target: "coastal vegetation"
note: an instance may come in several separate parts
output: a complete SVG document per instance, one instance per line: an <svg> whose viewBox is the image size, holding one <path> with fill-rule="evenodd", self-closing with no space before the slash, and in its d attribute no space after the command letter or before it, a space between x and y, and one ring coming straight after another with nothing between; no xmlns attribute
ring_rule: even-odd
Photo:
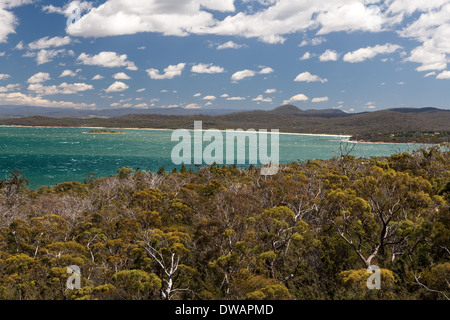
<svg viewBox="0 0 450 320"><path fill-rule="evenodd" d="M344 154L334 159L299 162L282 165L275 176L261 176L258 168L239 169L232 166L210 165L192 173L184 165L170 173L161 168L157 172L137 171L127 168L118 169L116 175L106 178L89 177L83 182L67 182L35 191L27 188L27 180L19 170L11 172L10 177L0 182L0 299L236 299L240 300L289 299L449 299L450 263L450 152L447 145L414 152L360 160ZM81 289L67 290L67 266L79 266L81 273ZM368 277L367 268L373 264L381 268L381 289L369 290L366 283Z"/></svg>

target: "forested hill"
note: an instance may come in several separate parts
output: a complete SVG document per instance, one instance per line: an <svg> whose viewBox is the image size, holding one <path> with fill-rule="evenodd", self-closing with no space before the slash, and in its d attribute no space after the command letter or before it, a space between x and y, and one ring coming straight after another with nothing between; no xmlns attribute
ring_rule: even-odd
<svg viewBox="0 0 450 320"><path fill-rule="evenodd" d="M348 156L332 159L282 165L278 173L266 179L254 168L244 170L226 166L209 166L192 173L183 168L178 172L144 172L123 168L113 177L66 183L33 191L25 187L26 178L18 172L0 183L0 299L191 299L195 300L366 299L444 300L450 297L448 282L450 278L450 153L437 147L410 154L394 155L388 158L356 159ZM79 266L81 277L80 290L66 290L67 266ZM381 290L370 290L367 285L369 266L379 266Z"/></svg>
<svg viewBox="0 0 450 320"><path fill-rule="evenodd" d="M228 129L278 129L282 132L326 134L339 134L352 135L355 140L395 142L441 142L449 140L450 132L450 111L432 108L415 109L411 108L393 109L362 113L352 114L333 109L325 110L302 110L292 105L285 105L270 111L248 111L216 116L202 115L185 115L133 114L109 118L91 118L87 119L73 118L27 117L0 120L0 125L51 126L102 127L127 128L166 128L171 129L192 128L194 121L203 121L203 128Z"/></svg>

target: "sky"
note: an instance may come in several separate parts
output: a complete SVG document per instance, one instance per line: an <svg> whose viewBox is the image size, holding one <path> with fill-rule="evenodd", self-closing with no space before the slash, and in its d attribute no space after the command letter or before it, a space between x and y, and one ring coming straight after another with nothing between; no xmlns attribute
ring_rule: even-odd
<svg viewBox="0 0 450 320"><path fill-rule="evenodd" d="M0 105L59 107L90 109L141 108L179 108L204 110L213 109L246 110L252 109L269 110L289 102L302 109L337 109L352 113L403 107L432 107L450 109L450 0L219 0L123 0L87 1L0 0Z"/></svg>

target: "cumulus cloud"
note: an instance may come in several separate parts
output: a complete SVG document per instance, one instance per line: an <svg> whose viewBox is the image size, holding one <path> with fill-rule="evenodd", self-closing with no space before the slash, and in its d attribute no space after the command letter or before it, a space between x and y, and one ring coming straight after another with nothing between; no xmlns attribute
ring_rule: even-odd
<svg viewBox="0 0 450 320"><path fill-rule="evenodd" d="M208 100L213 101L217 99L216 97L212 95L208 95L208 96L203 97L203 100Z"/></svg>
<svg viewBox="0 0 450 320"><path fill-rule="evenodd" d="M199 109L203 108L199 105L195 103L191 103L193 104L189 104L184 107L184 109L190 110L191 108L191 110L194 109Z"/></svg>
<svg viewBox="0 0 450 320"><path fill-rule="evenodd" d="M5 86L0 86L0 93L9 92L17 90L20 86L20 84L9 84Z"/></svg>
<svg viewBox="0 0 450 320"><path fill-rule="evenodd" d="M10 76L9 74L8 74L0 74L0 80L5 80L11 77Z"/></svg>
<svg viewBox="0 0 450 320"><path fill-rule="evenodd" d="M267 94L272 94L277 92L277 89L268 89L264 92Z"/></svg>
<svg viewBox="0 0 450 320"><path fill-rule="evenodd" d="M229 41L222 44L218 45L217 45L216 49L218 50L233 49L239 49L245 47L245 45L239 44L236 43L232 41Z"/></svg>
<svg viewBox="0 0 450 320"><path fill-rule="evenodd" d="M444 71L440 73L436 76L436 79L450 79L450 71L446 71L448 70Z"/></svg>
<svg viewBox="0 0 450 320"><path fill-rule="evenodd" d="M40 96L35 97L18 92L12 93L0 93L0 104L7 105L37 106L46 107L56 107L79 108L93 108L97 105L94 104L76 103L65 101L57 101L49 100L45 99Z"/></svg>
<svg viewBox="0 0 450 320"><path fill-rule="evenodd" d="M73 56L73 51L69 50L61 49L57 50L53 49L41 49L40 51L36 52L28 52L24 55L22 56L27 57L34 57L38 65L40 65L48 63L52 61L56 57L60 56L64 56L68 54Z"/></svg>
<svg viewBox="0 0 450 320"><path fill-rule="evenodd" d="M33 0L2 0L0 3L0 43L6 42L9 35L15 33L15 29L18 24L18 20L14 14L7 9L10 9L27 4L33 3Z"/></svg>
<svg viewBox="0 0 450 320"><path fill-rule="evenodd" d="M118 81L116 81L108 87L108 88L104 91L108 93L115 92L121 92L126 90L130 87L128 85L122 82Z"/></svg>
<svg viewBox="0 0 450 320"><path fill-rule="evenodd" d="M237 72L232 75L231 79L233 82L237 82L242 80L248 78L254 77L256 74L256 72L252 70L245 69Z"/></svg>
<svg viewBox="0 0 450 320"><path fill-rule="evenodd" d="M319 60L322 62L333 61L337 61L339 57L339 55L336 51L330 50L326 50L321 56L320 54Z"/></svg>
<svg viewBox="0 0 450 320"><path fill-rule="evenodd" d="M30 77L27 81L27 82L31 84L42 83L51 79L49 73L39 72Z"/></svg>
<svg viewBox="0 0 450 320"><path fill-rule="evenodd" d="M304 101L308 101L309 99L306 95L302 94L297 94L289 99L284 101L284 104L288 104L294 102Z"/></svg>
<svg viewBox="0 0 450 320"><path fill-rule="evenodd" d="M259 95L259 96L253 99L252 100L252 101L261 102L266 102L271 103L273 101L272 98L264 98L263 95Z"/></svg>
<svg viewBox="0 0 450 320"><path fill-rule="evenodd" d="M350 52L344 55L343 60L347 62L353 63L362 62L368 59L371 59L378 55L385 54L391 54L402 48L401 46L388 43L384 45L378 45L371 47L362 48L352 52Z"/></svg>
<svg viewBox="0 0 450 320"><path fill-rule="evenodd" d="M257 11L239 12L235 14L234 0L215 1L211 0L173 0L169 1L161 0L135 1L129 0L110 0L90 10L73 27L66 30L70 35L86 37L99 37L130 34L135 34L141 32L153 32L169 35L184 36L190 34L209 34L233 36L242 36L248 38L257 38L262 41L270 43L281 43L285 41L285 35L305 31L311 29L316 29L320 35L341 31L347 32L360 31L379 32L391 24L393 19L386 11L383 6L377 7L373 1L359 0L324 0L320 1L290 0L267 1L261 2L265 5ZM219 20L209 11L214 10L228 13L223 20ZM54 7L48 7L46 12L59 11ZM231 48L234 46L228 45L222 48Z"/></svg>
<svg viewBox="0 0 450 320"><path fill-rule="evenodd" d="M296 82L319 82L324 83L328 81L327 79L323 79L320 77L316 75L314 75L309 72L304 72L300 74L293 80Z"/></svg>
<svg viewBox="0 0 450 320"><path fill-rule="evenodd" d="M304 54L300 59L301 61L302 59L302 61L311 59L313 55L309 52L305 52Z"/></svg>
<svg viewBox="0 0 450 320"><path fill-rule="evenodd" d="M81 69L77 69L75 72L71 70L64 70L59 77L74 77L78 74L77 73L81 71Z"/></svg>
<svg viewBox="0 0 450 320"><path fill-rule="evenodd" d="M210 74L221 73L225 72L225 69L223 67L215 66L211 63L209 64L199 64L192 66L191 72L195 73L204 74Z"/></svg>
<svg viewBox="0 0 450 320"><path fill-rule="evenodd" d="M58 7L51 5L47 5L42 7L42 11L46 13L55 13L63 15L67 17L70 17L73 13L76 8L78 8L81 12L82 13L88 11L93 8L92 2L86 1L81 1L75 0L77 1L71 1L64 6L62 7Z"/></svg>
<svg viewBox="0 0 450 320"><path fill-rule="evenodd" d="M159 70L153 68L146 70L147 73L151 79L157 80L172 79L176 77L181 76L182 72L184 69L186 65L185 63L180 63L176 65L170 65L166 68L164 70L164 74L160 74Z"/></svg>
<svg viewBox="0 0 450 320"><path fill-rule="evenodd" d="M311 101L311 102L316 103L329 101L329 98L327 97L321 97L317 98L313 98Z"/></svg>
<svg viewBox="0 0 450 320"><path fill-rule="evenodd" d="M80 54L80 55L77 59L78 62L85 65L98 66L111 68L118 67L125 67L129 70L136 71L137 69L136 65L132 62L127 60L128 56L125 54L119 55L115 52L107 52L105 51L93 56L85 53Z"/></svg>
<svg viewBox="0 0 450 320"><path fill-rule="evenodd" d="M59 85L45 86L40 83L33 83L28 86L28 90L40 95L45 95L66 94L76 94L84 91L93 90L93 86L83 83L79 83L69 84L64 82Z"/></svg>
<svg viewBox="0 0 450 320"><path fill-rule="evenodd" d="M264 67L258 72L261 74L270 74L274 72L274 69L273 69L269 67Z"/></svg>
<svg viewBox="0 0 450 320"><path fill-rule="evenodd" d="M100 80L104 78L102 75L98 74L96 75L91 79L94 80Z"/></svg>
<svg viewBox="0 0 450 320"><path fill-rule="evenodd" d="M226 12L229 11L234 11L234 0L215 1L211 0L173 0L169 1L161 0L134 1L130 0L108 0L81 17L81 19L73 25L73 28L68 28L67 32L73 36L92 37L98 37L133 34L141 32L154 32L166 35L183 36L193 33L204 33L205 29L215 23L213 14L202 9L214 10Z"/></svg>
<svg viewBox="0 0 450 320"><path fill-rule="evenodd" d="M69 44L73 41L72 40L69 36L61 37L58 36L51 38L47 37L42 38L33 42L29 43L28 47L32 50L38 50L52 48L61 47Z"/></svg>
<svg viewBox="0 0 450 320"><path fill-rule="evenodd" d="M318 37L310 40L306 40L306 39L301 42L298 46L298 47L302 47L310 45L312 46L316 46L321 44L327 41L326 40L324 37Z"/></svg>
<svg viewBox="0 0 450 320"><path fill-rule="evenodd" d="M135 105L135 108L148 108L148 104L144 103L139 104Z"/></svg>
<svg viewBox="0 0 450 320"><path fill-rule="evenodd" d="M131 79L128 75L123 72L120 72L113 75L113 77L114 79L119 80L129 80Z"/></svg>
<svg viewBox="0 0 450 320"><path fill-rule="evenodd" d="M227 97L227 100L230 101L242 101L247 99L244 97Z"/></svg>

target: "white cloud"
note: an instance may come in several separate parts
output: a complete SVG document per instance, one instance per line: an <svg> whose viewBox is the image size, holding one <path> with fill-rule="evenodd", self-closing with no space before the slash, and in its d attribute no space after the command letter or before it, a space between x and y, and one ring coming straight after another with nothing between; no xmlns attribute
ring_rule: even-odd
<svg viewBox="0 0 450 320"><path fill-rule="evenodd" d="M71 70L64 70L59 77L67 77L67 76L71 77L75 77L77 74L77 73L81 71L81 69L77 69L75 72Z"/></svg>
<svg viewBox="0 0 450 320"><path fill-rule="evenodd" d="M128 56L125 54L119 55L115 52L105 52L105 51L93 56L83 53L79 56L76 60L83 64L88 65L106 67L110 68L119 67L125 67L129 70L135 71L138 69L133 62L127 60Z"/></svg>
<svg viewBox="0 0 450 320"><path fill-rule="evenodd" d="M209 64L199 64L192 66L191 72L195 73L206 74L210 74L221 73L225 72L225 69L223 67L215 66L211 63Z"/></svg>
<svg viewBox="0 0 450 320"><path fill-rule="evenodd" d="M450 79L450 71L446 71L448 70L444 71L436 76L436 79Z"/></svg>
<svg viewBox="0 0 450 320"><path fill-rule="evenodd" d="M305 52L304 54L300 59L301 61L302 59L302 61L311 59L313 55L309 52Z"/></svg>
<svg viewBox="0 0 450 320"><path fill-rule="evenodd" d="M68 3L63 7L56 7L52 5L47 5L42 7L42 11L46 12L47 13L55 13L63 15L67 17L70 17L73 13L75 9L76 8L80 9L81 13L88 11L92 8L92 2L86 1L81 1L75 0L77 1L71 1Z"/></svg>
<svg viewBox="0 0 450 320"><path fill-rule="evenodd" d="M27 82L32 84L41 83L47 81L51 79L49 73L39 72L30 77L27 81Z"/></svg>
<svg viewBox="0 0 450 320"><path fill-rule="evenodd" d="M255 37L262 41L270 43L283 43L287 34L307 31L309 29L319 29L318 35L341 31L349 32L356 31L366 31L375 32L382 31L385 25L390 24L390 19L375 6L362 0L354 0L350 1L334 0L309 1L303 0L279 0L270 3L271 5L263 10L248 14L241 12L233 16L229 16L209 29L209 33L249 37Z"/></svg>
<svg viewBox="0 0 450 320"><path fill-rule="evenodd" d="M327 41L325 38L321 37L317 37L310 40L304 40L297 46L299 47L303 47L309 45L316 46L321 44Z"/></svg>
<svg viewBox="0 0 450 320"><path fill-rule="evenodd" d="M184 69L186 65L185 63L180 63L176 65L170 65L166 68L164 70L164 74L160 74L159 70L155 69L150 69L146 70L147 73L151 79L159 80L168 79L172 79L176 77L181 76L182 72Z"/></svg>
<svg viewBox="0 0 450 320"><path fill-rule="evenodd" d="M139 104L135 105L136 108L148 108L148 104L144 103Z"/></svg>
<svg viewBox="0 0 450 320"><path fill-rule="evenodd" d="M23 50L25 48L24 43L23 41L20 41L15 47L16 50Z"/></svg>
<svg viewBox="0 0 450 320"><path fill-rule="evenodd" d="M126 90L130 87L128 85L122 82L118 81L116 81L105 90L105 92L109 93L112 92L121 92Z"/></svg>
<svg viewBox="0 0 450 320"><path fill-rule="evenodd" d="M264 98L263 95L259 95L259 96L253 99L252 100L252 101L261 102L266 102L271 103L273 101L272 98Z"/></svg>
<svg viewBox="0 0 450 320"><path fill-rule="evenodd" d="M246 78L250 78L255 76L256 74L256 72L252 70L245 69L237 72L232 75L231 80L234 82L240 81Z"/></svg>
<svg viewBox="0 0 450 320"><path fill-rule="evenodd" d="M36 93L40 95L68 94L77 94L77 93L94 89L92 85L90 85L83 83L79 83L69 84L64 82L57 86L55 85L49 86L45 86L40 83L33 83L28 86L28 90Z"/></svg>
<svg viewBox="0 0 450 320"><path fill-rule="evenodd" d="M68 33L74 36L89 37L99 37L134 34L141 32L154 32L166 35L180 36L184 36L190 33L204 33L209 26L213 25L215 21L212 13L202 10L202 8L221 11L234 11L233 0L214 1L212 0L173 0L169 1L155 0L138 1L126 0L108 0L81 17L79 21L74 24L72 28L67 29Z"/></svg>
<svg viewBox="0 0 450 320"><path fill-rule="evenodd" d="M380 32L392 23L393 18L380 10L385 5L375 6L377 2L361 0L327 0L315 1L297 0L259 1L265 5L260 9L234 13L234 0L217 1L213 0L173 0L169 1L157 0L138 1L124 0L107 0L106 2L91 10L86 14L75 24L76 28L66 30L70 35L86 37L101 37L119 35L134 34L142 32L154 32L166 35L185 36L189 34L209 34L233 36L242 36L248 38L255 38L268 43L281 43L285 41L285 35L306 31L310 29L319 30L318 34L325 34L341 31L347 32L358 31ZM230 12L223 20L219 20L210 12L202 9ZM46 11L58 11L52 8Z"/></svg>
<svg viewBox="0 0 450 320"><path fill-rule="evenodd" d="M28 52L24 55L22 56L27 57L34 57L38 65L45 64L51 62L55 57L59 56L63 56L67 54L73 55L72 54L74 53L72 51L68 51L64 49L54 50L56 49L49 49L51 50L43 49L39 50L41 51L35 52Z"/></svg>
<svg viewBox="0 0 450 320"><path fill-rule="evenodd" d="M213 101L217 99L215 96L209 95L204 97L203 96L203 100L208 100Z"/></svg>
<svg viewBox="0 0 450 320"><path fill-rule="evenodd" d="M272 94L277 92L277 89L268 89L264 92L267 94Z"/></svg>
<svg viewBox="0 0 450 320"><path fill-rule="evenodd" d="M0 93L9 92L17 90L20 86L20 84L9 84L5 86L0 86Z"/></svg>
<svg viewBox="0 0 450 320"><path fill-rule="evenodd" d="M203 94L199 93L197 93L192 96L194 97L199 97Z"/></svg>
<svg viewBox="0 0 450 320"><path fill-rule="evenodd" d="M330 50L326 50L319 58L320 61L322 62L333 61L337 61L339 57L339 55L336 51Z"/></svg>
<svg viewBox="0 0 450 320"><path fill-rule="evenodd" d="M8 35L12 33L15 33L15 27L17 26L18 22L17 18L15 17L13 13L2 8L2 6L0 3L0 43L6 42L7 40Z"/></svg>
<svg viewBox="0 0 450 320"><path fill-rule="evenodd" d="M353 63L362 62L368 59L371 59L378 55L383 54L391 54L402 48L401 46L388 43L384 45L378 45L371 47L362 48L352 52L350 52L344 55L343 60L347 62Z"/></svg>
<svg viewBox="0 0 450 320"><path fill-rule="evenodd" d="M288 104L294 102L304 101L308 101L309 99L306 95L302 94L297 94L289 99L284 101L284 104Z"/></svg>
<svg viewBox="0 0 450 320"><path fill-rule="evenodd" d="M34 50L39 50L43 49L54 48L64 46L69 44L73 41L72 40L69 36L61 37L58 36L51 38L47 37L42 38L33 42L32 42L28 45L29 49Z"/></svg>
<svg viewBox="0 0 450 320"><path fill-rule="evenodd" d="M367 6L361 1L348 1L344 2L336 1L336 6L331 10L320 13L317 18L316 21L322 25L318 33L320 35L342 31L350 32L355 31L361 31L378 32L383 30L383 25L388 22L386 17L382 14L380 9L378 6L372 5Z"/></svg>
<svg viewBox="0 0 450 320"><path fill-rule="evenodd" d="M94 80L100 80L104 78L102 75L98 74L96 75L91 79Z"/></svg>
<svg viewBox="0 0 450 320"><path fill-rule="evenodd" d="M324 83L328 81L327 79L323 79L316 75L314 75L309 72L304 72L300 74L293 80L296 82L319 82Z"/></svg>
<svg viewBox="0 0 450 320"><path fill-rule="evenodd" d="M11 77L10 76L9 74L8 74L0 74L0 80L5 80Z"/></svg>
<svg viewBox="0 0 450 320"><path fill-rule="evenodd" d="M432 71L434 72L430 72L426 74L425 75L424 77L426 78L431 76L436 75L436 72Z"/></svg>
<svg viewBox="0 0 450 320"><path fill-rule="evenodd" d="M202 107L195 103L191 103L193 104L189 104L184 107L184 109L190 110L195 109L201 109Z"/></svg>
<svg viewBox="0 0 450 320"><path fill-rule="evenodd" d="M145 88L141 88L141 89L136 90L136 92L140 93L146 91L146 89Z"/></svg>
<svg viewBox="0 0 450 320"><path fill-rule="evenodd" d="M217 46L216 48L217 50L232 49L239 49L245 47L245 45L239 44L236 43L232 41L227 41L229 42L226 42Z"/></svg>
<svg viewBox="0 0 450 320"><path fill-rule="evenodd" d="M39 96L35 97L31 96L18 92L12 93L4 93L0 94L0 104L5 105L19 105L30 106L53 107L57 107L62 108L60 107L75 108L93 108L97 105L94 104L78 103L69 102L65 101L54 101L45 99Z"/></svg>
<svg viewBox="0 0 450 320"><path fill-rule="evenodd" d="M317 98L313 98L311 101L311 102L316 103L329 101L329 98L327 97L321 97Z"/></svg>
<svg viewBox="0 0 450 320"><path fill-rule="evenodd" d="M269 67L265 67L263 68L258 72L261 74L270 74L274 72L274 69L273 69Z"/></svg>
<svg viewBox="0 0 450 320"><path fill-rule="evenodd" d="M247 99L244 97L227 97L227 100L230 101L242 101Z"/></svg>
<svg viewBox="0 0 450 320"><path fill-rule="evenodd" d="M117 80L130 80L131 78L126 74L122 72L118 73L117 73L113 75L113 78Z"/></svg>

